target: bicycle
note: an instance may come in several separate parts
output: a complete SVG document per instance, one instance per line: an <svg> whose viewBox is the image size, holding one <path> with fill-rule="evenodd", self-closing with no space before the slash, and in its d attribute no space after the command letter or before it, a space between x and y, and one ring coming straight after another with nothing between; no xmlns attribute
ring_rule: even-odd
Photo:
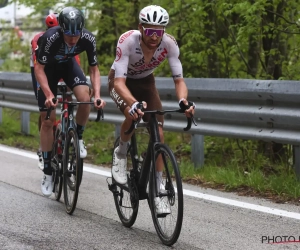
<svg viewBox="0 0 300 250"><path fill-rule="evenodd" d="M53 187L53 192L57 201L59 201L62 193L62 186L64 191L64 200L66 211L70 215L74 212L77 203L78 195L83 173L83 159L80 158L79 141L76 129L76 124L74 121L74 106L81 104L93 104L93 102L80 102L68 101L67 97L72 95L72 92L67 92L67 87L64 82L58 85L60 92L59 94L63 97L57 101L61 104L60 121L57 123L54 135L54 140L52 148L51 163L51 167L53 168L52 175L54 184ZM97 113L97 117L95 121L99 121L101 116L104 119L102 108ZM50 114L53 109L53 106L47 110L46 119L50 119ZM53 97L53 102L56 103L57 99ZM97 100L97 104L100 105L100 100ZM72 197L71 193L74 193Z"/></svg>
<svg viewBox="0 0 300 250"><path fill-rule="evenodd" d="M146 127L150 134L148 145L146 153L139 154L135 132L132 136L127 151L127 171L128 179L127 183L123 185L118 183L111 176L112 184L107 180L109 190L113 193L114 201L118 215L123 225L129 228L135 223L138 212L139 202L141 200L147 199L156 231L163 244L170 246L176 242L180 234L182 225L183 215L183 197L182 184L179 170L176 159L172 151L167 145L160 142L158 126L156 115L162 115L173 112L184 113L188 106L184 109L143 111L143 106L141 102L139 105L144 114L150 114L150 118L149 122L140 123L141 117L135 122L133 122L129 130L124 133L129 134L139 127ZM172 209L170 214L166 214L160 215L156 213L154 198L159 197L165 199L169 202ZM155 163L160 154L163 160L164 166L162 178L159 189L157 183L156 172L154 169ZM187 126L183 131L188 131L191 127L192 122L197 126L193 117L188 118ZM119 138L117 138L114 144L114 149L119 145ZM143 160L140 159L142 154Z"/></svg>

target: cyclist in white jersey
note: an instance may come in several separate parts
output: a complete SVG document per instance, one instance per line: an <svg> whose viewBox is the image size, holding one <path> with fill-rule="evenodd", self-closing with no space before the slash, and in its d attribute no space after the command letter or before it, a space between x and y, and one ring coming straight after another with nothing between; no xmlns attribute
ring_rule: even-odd
<svg viewBox="0 0 300 250"><path fill-rule="evenodd" d="M174 37L164 32L169 20L169 16L166 10L159 6L151 5L142 9L139 14L139 22L138 30L131 30L121 35L118 41L116 52L116 57L108 76L110 95L126 118L121 126L119 146L115 150L113 160L112 173L114 180L124 185L127 181L127 176L126 172L127 162L126 156L127 150L127 145L130 140L132 134L128 135L124 133L131 125L132 121L137 119L138 115L143 116L143 121L148 121L150 115L145 115L137 106L139 102L143 101L143 107L151 110L162 109L161 101L157 90L155 86L155 80L153 74L154 69L160 65L166 59L168 59L175 85L176 95L179 101L179 105L189 106L185 113L187 117L193 116L195 107L194 103L187 101L188 91L183 78L182 67L179 57L179 47ZM159 214L165 214L170 213L170 205L167 199L156 197L156 212ZM158 189L159 189L162 177L163 163L161 158L158 158L156 171ZM162 142L164 141L163 132L163 116L158 116L160 138Z"/></svg>

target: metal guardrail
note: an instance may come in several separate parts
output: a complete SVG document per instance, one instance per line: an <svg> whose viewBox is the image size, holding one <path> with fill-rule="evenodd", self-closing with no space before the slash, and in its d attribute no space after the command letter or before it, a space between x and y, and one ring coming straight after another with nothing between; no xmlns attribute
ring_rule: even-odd
<svg viewBox="0 0 300 250"><path fill-rule="evenodd" d="M294 81L228 79L186 78L185 80L189 90L189 100L196 102L197 109L195 117L198 124L198 127L193 126L189 133L192 134L192 159L194 163L202 165L204 160L203 151L203 135L230 137L255 140L271 141L279 143L294 145L295 153L295 163L297 173L300 177L300 147L300 82ZM33 96L31 77L29 73L22 73L0 72L0 107L7 107L29 112L38 112L36 101ZM160 94L164 109L171 109L179 107L175 92L174 84L172 78L166 78L156 77L156 85ZM101 96L107 103L105 110L105 122L118 125L123 121L123 117L110 97L108 92L107 77L101 76ZM166 114L164 129L169 131L182 132L182 128L186 125L185 117L181 114ZM90 118L94 118L96 115L93 111Z"/></svg>

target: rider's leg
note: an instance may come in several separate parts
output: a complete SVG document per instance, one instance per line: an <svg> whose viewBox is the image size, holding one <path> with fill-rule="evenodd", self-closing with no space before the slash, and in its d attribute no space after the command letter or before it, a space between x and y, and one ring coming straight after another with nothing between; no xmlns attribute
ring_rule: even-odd
<svg viewBox="0 0 300 250"><path fill-rule="evenodd" d="M66 67L62 77L66 84L73 92L78 102L89 102L90 100L89 91L89 87L87 83L87 79L82 70L74 58L66 63ZM88 120L91 108L89 104L79 104L76 116L77 129L78 139L79 137L80 157L84 159L87 155L87 151L82 138L85 127Z"/></svg>
<svg viewBox="0 0 300 250"><path fill-rule="evenodd" d="M84 128L89 118L91 107L89 104L81 104L78 106L77 115L76 113L77 130L79 139L82 139L82 134L84 130ZM78 102L88 102L90 101L89 92L89 87L85 85L79 85L73 88L73 92Z"/></svg>
<svg viewBox="0 0 300 250"><path fill-rule="evenodd" d="M52 174L52 170L50 162L51 160L51 156L53 140L54 140L53 135L53 127L55 120L56 116L55 111L54 109L51 113L50 118L49 120L45 120L46 115L46 111L40 112L42 124L41 126L40 137L40 142L44 160L44 172L47 176Z"/></svg>
<svg viewBox="0 0 300 250"><path fill-rule="evenodd" d="M46 196L50 196L53 190L52 173L51 160L52 146L54 138L53 137L53 127L55 120L55 110L52 110L49 120L45 120L47 109L45 102L46 98L41 88L38 88L38 104L40 112L41 120L40 138L40 142L44 163L44 170L43 168L44 175L42 180L41 187L42 193ZM54 67L50 67L46 66L45 71L50 89L55 97L57 93L57 84L60 77L58 70Z"/></svg>
<svg viewBox="0 0 300 250"><path fill-rule="evenodd" d="M147 110L162 110L162 105L158 91L155 85L155 80L153 74L143 79L143 83L147 83L148 84L143 84L139 90L140 95L138 100L144 100L147 104ZM157 188L158 192L163 192L164 187L163 185L163 173L164 165L163 160L160 154L156 160L156 180ZM155 197L154 200L157 214L170 214L170 205L168 201L165 197L159 198L161 197ZM158 123L158 125L160 140L163 144L164 140L163 129L163 125L164 121L163 116L158 115L156 116ZM147 114L143 116L143 121L149 121L151 115ZM135 90L134 86L131 87L133 93Z"/></svg>
<svg viewBox="0 0 300 250"><path fill-rule="evenodd" d="M31 72L32 84L34 92L34 94L37 101L38 99L38 81L37 83L34 71L34 67L31 67ZM39 147L37 151L37 154L39 159L38 163L38 167L42 170L43 170L43 160L41 151L41 147L39 144ZM39 115L38 122L38 128L40 134L40 130L41 124L40 117Z"/></svg>

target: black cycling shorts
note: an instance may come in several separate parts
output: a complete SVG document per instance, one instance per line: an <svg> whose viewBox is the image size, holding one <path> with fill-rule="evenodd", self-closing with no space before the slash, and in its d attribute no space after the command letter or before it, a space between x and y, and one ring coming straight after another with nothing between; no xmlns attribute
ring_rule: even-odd
<svg viewBox="0 0 300 250"><path fill-rule="evenodd" d="M57 94L57 84L61 78L72 91L74 87L80 85L84 85L88 86L87 79L83 72L81 68L76 61L75 58L72 58L66 62L62 63L58 63L50 65L46 65L44 69L45 73L47 77L49 86L55 97ZM38 105L40 111L46 111L47 109L45 105L46 98L38 83L37 93L38 97Z"/></svg>

